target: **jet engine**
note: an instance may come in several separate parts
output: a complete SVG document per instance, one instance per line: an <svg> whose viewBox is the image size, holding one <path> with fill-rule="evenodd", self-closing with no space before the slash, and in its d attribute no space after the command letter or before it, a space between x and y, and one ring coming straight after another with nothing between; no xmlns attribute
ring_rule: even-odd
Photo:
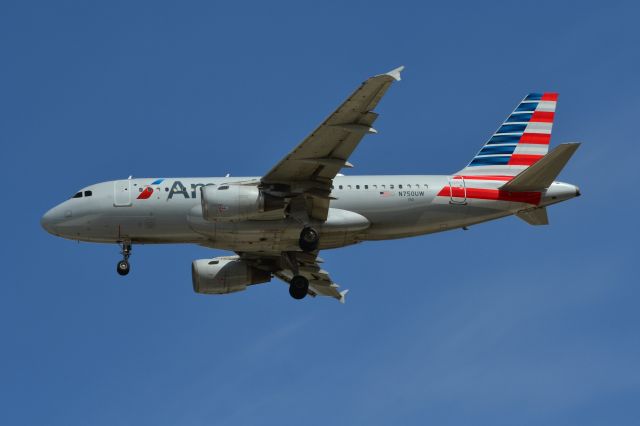
<svg viewBox="0 0 640 426"><path fill-rule="evenodd" d="M275 197L262 193L258 187L253 185L224 184L216 187L211 185L201 187L201 198L203 218L208 221L237 221L258 218L265 213L277 210L283 210L285 205L284 199Z"/></svg>
<svg viewBox="0 0 640 426"><path fill-rule="evenodd" d="M245 290L248 285L260 284L271 281L271 273L258 269L251 266L236 256L229 257L220 257L212 259L206 259L196 260L192 262L192 277L194 292L204 294L223 294L241 291Z"/></svg>

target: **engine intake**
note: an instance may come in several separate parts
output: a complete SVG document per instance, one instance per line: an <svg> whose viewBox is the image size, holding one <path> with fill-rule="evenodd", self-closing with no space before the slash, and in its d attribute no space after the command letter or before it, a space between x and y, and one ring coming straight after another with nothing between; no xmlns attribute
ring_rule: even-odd
<svg viewBox="0 0 640 426"><path fill-rule="evenodd" d="M203 259L192 261L192 277L194 292L204 294L224 294L246 290L246 286L268 282L271 280L271 273L258 269L251 266L244 261L232 256L233 257L220 257L212 259Z"/></svg>
<svg viewBox="0 0 640 426"><path fill-rule="evenodd" d="M258 218L264 213L276 210L283 210L285 205L284 199L275 197L262 193L257 186L249 185L225 184L216 187L211 185L201 187L201 198L203 218L209 221L237 221Z"/></svg>

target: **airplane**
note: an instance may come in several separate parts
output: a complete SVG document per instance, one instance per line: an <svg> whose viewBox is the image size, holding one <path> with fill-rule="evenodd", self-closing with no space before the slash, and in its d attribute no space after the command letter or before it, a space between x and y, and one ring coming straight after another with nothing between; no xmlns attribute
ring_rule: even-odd
<svg viewBox="0 0 640 426"><path fill-rule="evenodd" d="M192 261L193 291L203 294L223 294L243 291L249 286L270 282L275 276L288 284L290 295L295 299L327 295L344 303L346 294L321 266L320 250L333 249L368 241L404 238L462 228L513 215L532 225L548 225L547 206L581 196L578 186L554 180L578 148L580 143L565 143L548 152L558 94L549 92L528 94L467 165L457 172L449 175L392 175L346 176L340 171L353 166L348 159L365 135L377 133L372 126L378 115L373 110L393 83L400 80L404 66L366 80L306 138L267 173L260 177L132 178L98 183L84 188L43 215L41 224L45 230L56 236L79 241L120 244L122 257L115 268L121 276L130 272L129 260L133 244L186 243L236 252L232 255Z"/></svg>

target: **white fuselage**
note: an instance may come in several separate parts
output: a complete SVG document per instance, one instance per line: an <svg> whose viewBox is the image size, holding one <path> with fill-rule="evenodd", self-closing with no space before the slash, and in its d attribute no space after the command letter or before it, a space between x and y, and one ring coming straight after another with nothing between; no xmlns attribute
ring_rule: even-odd
<svg viewBox="0 0 640 426"><path fill-rule="evenodd" d="M42 226L53 234L73 240L97 242L166 243L194 243L226 250L278 252L298 249L298 237L303 224L279 211L264 215L257 220L229 221L207 221L202 218L200 186L250 181L259 182L259 178L235 177L205 178L130 179L100 183L83 188L81 197L69 199L47 212L42 219ZM545 191L516 196L497 190L504 182L456 176L400 175L396 176L339 176L335 179L327 222L316 224L320 234L320 249L335 248L367 240L381 240L407 237L454 229L510 215L522 210L544 206L576 197L580 193L574 185L555 182Z"/></svg>

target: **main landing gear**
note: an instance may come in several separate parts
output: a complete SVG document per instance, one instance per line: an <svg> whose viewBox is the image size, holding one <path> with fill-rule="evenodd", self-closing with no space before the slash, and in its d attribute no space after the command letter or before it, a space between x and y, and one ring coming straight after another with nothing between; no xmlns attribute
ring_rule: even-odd
<svg viewBox="0 0 640 426"><path fill-rule="evenodd" d="M128 274L130 270L130 266L128 260L131 254L132 247L131 243L124 242L121 244L122 248L121 254L123 255L123 259L117 263L117 271L119 275L124 276Z"/></svg>
<svg viewBox="0 0 640 426"><path fill-rule="evenodd" d="M289 292L292 297L297 300L303 299L307 295L309 287L309 282L304 276L296 275L291 279L290 283Z"/></svg>
<svg viewBox="0 0 640 426"><path fill-rule="evenodd" d="M305 252L310 252L314 251L318 248L319 242L319 235L317 231L313 228L306 225L300 233L299 244L300 248Z"/></svg>

